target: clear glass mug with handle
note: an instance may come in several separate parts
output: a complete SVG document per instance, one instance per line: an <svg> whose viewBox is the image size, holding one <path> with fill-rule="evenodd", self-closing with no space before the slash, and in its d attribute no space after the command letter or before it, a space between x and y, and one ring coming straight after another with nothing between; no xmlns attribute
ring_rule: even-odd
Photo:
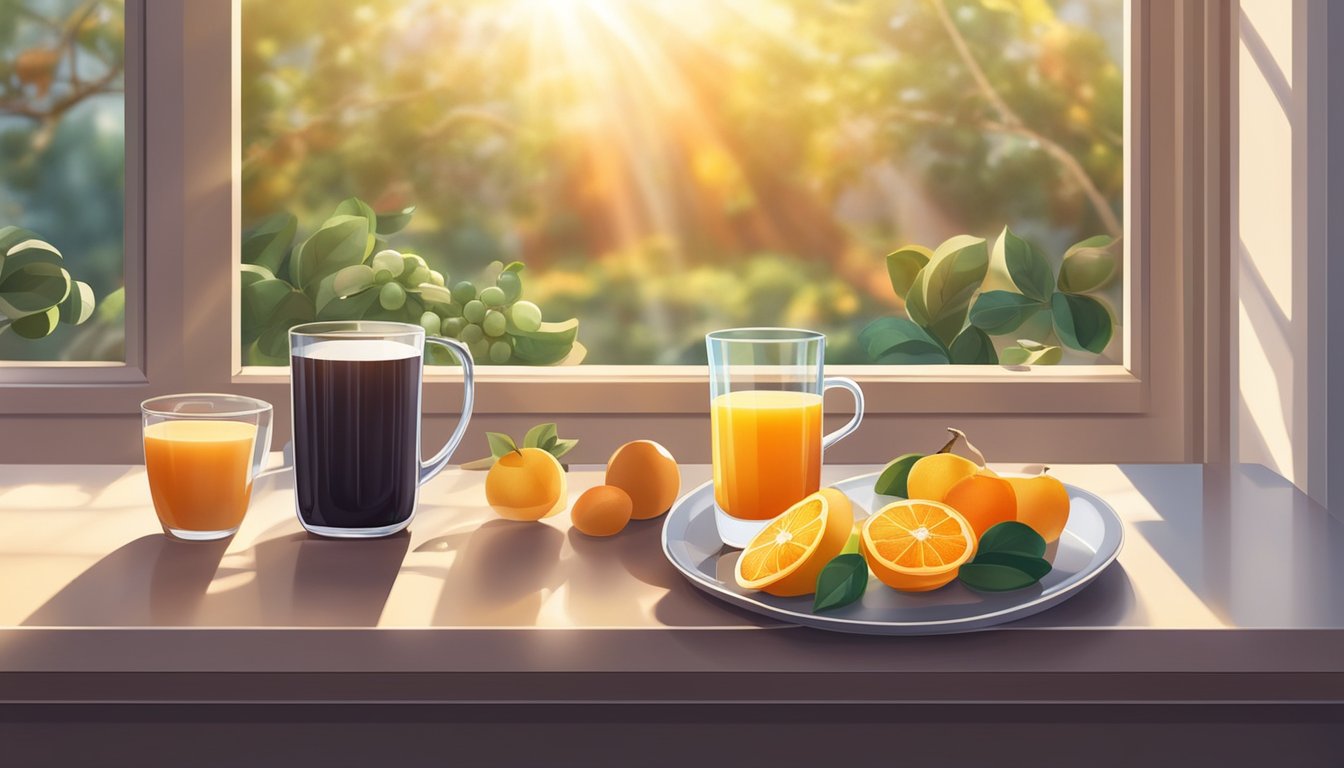
<svg viewBox="0 0 1344 768"><path fill-rule="evenodd" d="M823 451L856 430L863 417L864 399L859 385L848 377L824 377L825 335L814 331L783 328L740 328L712 332L706 336L710 373L712 452L717 528L724 543L741 549L773 518L804 497L819 490ZM822 437L823 393L836 388L848 390L855 399L855 414L845 426Z"/></svg>
<svg viewBox="0 0 1344 768"><path fill-rule="evenodd" d="M467 430L474 401L474 364L467 346L457 340L429 336L420 325L362 320L309 323L291 328L292 410L297 513L303 528L318 535L342 538L370 538L393 534L409 526L417 505L419 487L443 470ZM421 400L425 342L443 346L461 362L464 391L460 421L444 447L426 463L421 460Z"/></svg>

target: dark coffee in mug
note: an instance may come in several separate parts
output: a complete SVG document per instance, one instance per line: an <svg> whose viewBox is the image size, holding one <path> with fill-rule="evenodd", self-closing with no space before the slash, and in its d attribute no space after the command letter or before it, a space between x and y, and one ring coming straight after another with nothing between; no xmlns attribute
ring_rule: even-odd
<svg viewBox="0 0 1344 768"><path fill-rule="evenodd" d="M380 338L313 342L291 358L292 374L295 476L298 514L308 529L385 529L405 524L415 509L420 473L419 441L422 358L417 348Z"/></svg>
<svg viewBox="0 0 1344 768"><path fill-rule="evenodd" d="M474 400L474 366L468 347L458 340L426 335L422 326L392 322L356 320L307 323L290 329L292 415L297 515L306 531L327 537L366 538L392 535L408 527L415 513L419 487L442 472L467 430ZM422 355L427 343L445 349L459 361L464 394L459 422L443 448L426 462L420 458Z"/></svg>

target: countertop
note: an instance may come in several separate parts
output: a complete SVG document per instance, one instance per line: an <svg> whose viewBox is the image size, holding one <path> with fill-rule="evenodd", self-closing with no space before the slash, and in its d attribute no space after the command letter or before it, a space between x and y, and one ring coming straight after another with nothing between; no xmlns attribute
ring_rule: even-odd
<svg viewBox="0 0 1344 768"><path fill-rule="evenodd" d="M662 557L660 520L636 522L612 540L591 539L570 529L568 512L537 524L496 519L483 498L483 473L449 469L422 488L419 511L408 532L377 541L331 541L308 536L295 520L291 475L281 470L258 480L251 509L237 536L215 543L178 542L159 533L142 466L0 466L0 702L224 701L651 702L772 700L777 701L1341 701L1344 691L1344 524L1264 467L1063 465L1051 472L1108 500L1124 520L1126 541L1117 563L1080 594L1055 609L992 631L947 637L883 638L848 636L788 626L721 604L691 587ZM571 468L569 498L602 481L599 467ZM708 466L683 466L683 491L709 479ZM825 469L825 483L878 468L834 465Z"/></svg>

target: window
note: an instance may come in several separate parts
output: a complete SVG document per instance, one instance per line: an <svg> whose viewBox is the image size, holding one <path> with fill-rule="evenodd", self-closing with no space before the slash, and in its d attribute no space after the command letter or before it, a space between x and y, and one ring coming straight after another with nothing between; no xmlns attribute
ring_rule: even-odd
<svg viewBox="0 0 1344 768"><path fill-rule="evenodd" d="M0 433L36 436L12 443L9 461L139 461L137 403L155 393L226 390L260 397L276 405L276 446L287 440L287 372L245 355L244 285L263 273L238 269L248 238L269 215L295 214L294 244L306 239L348 198L360 196L383 213L396 213L401 202L418 206L408 227L387 239L391 247L422 254L449 286L503 254L484 253L454 266L484 240L462 237L440 248L427 239L445 225L422 198L379 198L380 188L350 189L343 178L363 168L333 155L326 201L304 202L293 190L321 190L322 184L297 182L269 208L245 202L258 179L245 147L258 129L247 106L251 58L265 54L271 67L307 67L318 49L255 50L250 19L259 6L248 0L225 3L156 3L148 15L143 0L126 0L126 363L116 367L48 363L0 366ZM1140 0L1050 4L1061 22L1105 41L1089 48L1116 64L1111 14L1121 12L1120 69L1124 74L1123 183L1116 214L1125 233L1113 282L1116 350L1087 365L978 366L834 364L829 369L858 378L869 398L863 429L828 454L828 462L871 461L889 449L893 436L917 433L932 442L949 423L968 429L998 460L1173 461L1197 458L1204 373L1190 320L1206 311L1193 289L1205 273L1196 258L1207 251L1198 231L1223 232L1204 201L1201 157L1213 158L1215 134L1201 128L1226 119L1224 92L1232 75L1207 16L1227 19L1218 3L1196 7ZM520 433L539 421L557 419L582 442L572 461L601 461L618 434L658 438L683 461L708 461L706 370L697 365L601 364L599 319L562 304L560 287L541 292L545 276L564 273L519 245L525 298L537 302L547 321L579 320L578 339L590 355L579 366L486 365L480 376L470 443L482 444L481 429ZM426 436L450 429L458 405L454 371L441 369L428 377ZM294 13L274 23L293 40L309 40L314 25L342 27L356 41L356 8L329 2L318 17ZM959 9L970 6L981 21L1037 2L944 0L969 45L977 45L974 26ZM395 18L399 8L490 10L488 3L370 0L375 19ZM879 271L868 293L887 302L880 317L903 316L888 277ZM1004 222L1055 260L1060 248L1015 218ZM330 104L345 105L344 82L327 78L315 83ZM854 336L870 318L819 326L836 337L847 327ZM310 157L325 145L320 131L292 149ZM947 229L995 238L994 228L971 222ZM773 7L802 11L833 6L777 0ZM881 261L892 245L884 238L864 256ZM313 96L275 114L277 120L311 106ZM406 130L418 130L425 117L406 114ZM574 14L605 4L567 3ZM348 67L352 84L369 66ZM640 327L621 316L631 334L646 333ZM983 106L982 99L967 88L967 102ZM617 5L659 7L657 0ZM279 7L308 0L272 0ZM1063 180L1046 191L1064 192ZM406 34L415 40L416 17Z"/></svg>
<svg viewBox="0 0 1344 768"><path fill-rule="evenodd" d="M704 364L704 332L725 326L787 325L824 331L829 363L1122 363L1125 315L1121 245L1125 185L1124 0L915 0L844 2L801 0L522 0L435 2L404 0L241 0L242 361L246 366L284 363L284 328L303 319L360 316L418 322L470 342L480 362L601 365ZM350 215L368 220L367 243Z"/></svg>
<svg viewBox="0 0 1344 768"><path fill-rule="evenodd" d="M125 10L123 0L0 0L0 361L120 362L125 360L124 296L125 110Z"/></svg>

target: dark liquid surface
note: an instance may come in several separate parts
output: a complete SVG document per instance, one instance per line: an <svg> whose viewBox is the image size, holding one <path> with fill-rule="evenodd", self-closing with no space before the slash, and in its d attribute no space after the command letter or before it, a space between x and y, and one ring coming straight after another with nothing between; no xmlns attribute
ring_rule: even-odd
<svg viewBox="0 0 1344 768"><path fill-rule="evenodd" d="M371 360L338 360L292 357L296 494L300 516L307 525L342 528L377 528L405 522L414 510L419 475L420 356L399 359Z"/></svg>

